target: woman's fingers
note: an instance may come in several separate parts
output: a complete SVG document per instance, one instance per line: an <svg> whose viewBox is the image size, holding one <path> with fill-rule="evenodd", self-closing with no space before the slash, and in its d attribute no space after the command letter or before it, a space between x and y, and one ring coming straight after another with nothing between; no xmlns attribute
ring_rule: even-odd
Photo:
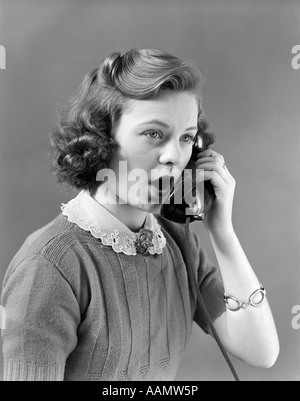
<svg viewBox="0 0 300 401"><path fill-rule="evenodd" d="M198 154L198 159L196 163L196 168L200 168L207 171L215 171L223 178L225 182L231 183L233 179L225 163L224 158L222 155L210 149L208 149Z"/></svg>
<svg viewBox="0 0 300 401"><path fill-rule="evenodd" d="M203 176L204 181L206 181L210 180L212 183L214 187L223 187L224 185L224 181L223 177L221 177L219 173L213 170L209 171L204 171L204 178Z"/></svg>
<svg viewBox="0 0 300 401"><path fill-rule="evenodd" d="M224 159L220 159L222 158L215 156L212 156L208 157L202 157L198 158L197 162L196 162L197 164L202 163L219 163L222 167L224 164Z"/></svg>
<svg viewBox="0 0 300 401"><path fill-rule="evenodd" d="M197 166L196 164L197 169L202 169L206 172L211 171L215 171L224 181L229 183L229 173L227 168L225 169L220 163L212 162L204 162L198 163L197 161Z"/></svg>
<svg viewBox="0 0 300 401"><path fill-rule="evenodd" d="M198 159L204 157L212 157L220 159L220 161L224 163L224 157L220 154L211 149L206 149L198 154L197 157Z"/></svg>

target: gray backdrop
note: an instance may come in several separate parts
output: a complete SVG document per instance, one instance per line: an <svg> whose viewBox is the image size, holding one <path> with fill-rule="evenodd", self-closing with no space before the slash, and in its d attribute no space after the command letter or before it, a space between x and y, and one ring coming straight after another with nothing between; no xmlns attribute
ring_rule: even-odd
<svg viewBox="0 0 300 401"><path fill-rule="evenodd" d="M261 281L265 285L278 329L281 345L281 354L275 366L269 370L251 368L232 358L242 380L300 380L300 331L292 328L292 307L300 304L299 280L299 185L300 71L292 68L292 47L300 43L300 8L297 1L199 1L135 0L119 1L23 0L19 1L1 0L0 45L6 46L6 70L0 70L0 153L0 194L0 284L10 261L28 235L54 218L60 211L60 203L68 201L78 192L66 193L56 184L48 171L48 136L55 123L57 106L66 100L77 87L85 73L113 50L127 50L133 47L152 47L167 50L186 58L195 60L203 69L206 78L205 91L205 107L207 116L217 136L217 151L225 156L226 162L237 182L234 210L234 222L237 233L251 263ZM190 344L177 375L177 380L231 380L231 375L214 341L195 326ZM208 238L201 223L193 223L193 229L201 231L204 243L212 259L215 260Z"/></svg>

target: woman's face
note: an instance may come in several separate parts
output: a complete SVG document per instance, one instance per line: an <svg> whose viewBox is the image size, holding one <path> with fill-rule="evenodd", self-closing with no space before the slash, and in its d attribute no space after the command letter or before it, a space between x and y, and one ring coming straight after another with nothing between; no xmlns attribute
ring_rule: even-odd
<svg viewBox="0 0 300 401"><path fill-rule="evenodd" d="M116 175L116 188L110 187L110 191L117 193L118 202L129 205L148 212L155 212L169 195L169 189L164 193L158 193L158 178L164 176L169 178L172 174L176 182L191 157L193 142L197 132L198 106L195 96L188 92L175 93L167 92L152 100L129 100L121 117L115 133L115 138L118 146L108 166Z"/></svg>

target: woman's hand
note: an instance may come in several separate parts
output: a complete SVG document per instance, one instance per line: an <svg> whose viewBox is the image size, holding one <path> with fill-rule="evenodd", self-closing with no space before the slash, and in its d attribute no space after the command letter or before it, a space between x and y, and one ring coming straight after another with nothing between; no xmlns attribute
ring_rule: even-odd
<svg viewBox="0 0 300 401"><path fill-rule="evenodd" d="M204 181L210 180L215 193L215 198L209 211L204 218L204 224L208 231L212 234L224 235L228 233L229 234L233 232L232 215L233 202L236 183L226 166L223 156L219 154L211 149L204 150L198 154L198 159L196 163L196 168L204 170Z"/></svg>

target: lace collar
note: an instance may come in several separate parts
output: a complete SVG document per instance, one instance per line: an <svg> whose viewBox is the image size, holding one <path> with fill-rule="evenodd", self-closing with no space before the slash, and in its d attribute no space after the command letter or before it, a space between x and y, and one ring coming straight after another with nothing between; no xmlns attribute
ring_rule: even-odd
<svg viewBox="0 0 300 401"><path fill-rule="evenodd" d="M61 204L62 214L66 216L70 222L77 224L81 228L89 231L95 238L99 238L104 245L110 245L117 253L122 252L127 255L135 255L139 253L147 255L148 253L152 255L161 253L166 244L166 240L156 219L153 214L149 213L147 215L144 226L138 233L133 232L125 225L113 215L103 206L94 200L90 195L88 190L82 190L77 196L65 204Z"/></svg>

